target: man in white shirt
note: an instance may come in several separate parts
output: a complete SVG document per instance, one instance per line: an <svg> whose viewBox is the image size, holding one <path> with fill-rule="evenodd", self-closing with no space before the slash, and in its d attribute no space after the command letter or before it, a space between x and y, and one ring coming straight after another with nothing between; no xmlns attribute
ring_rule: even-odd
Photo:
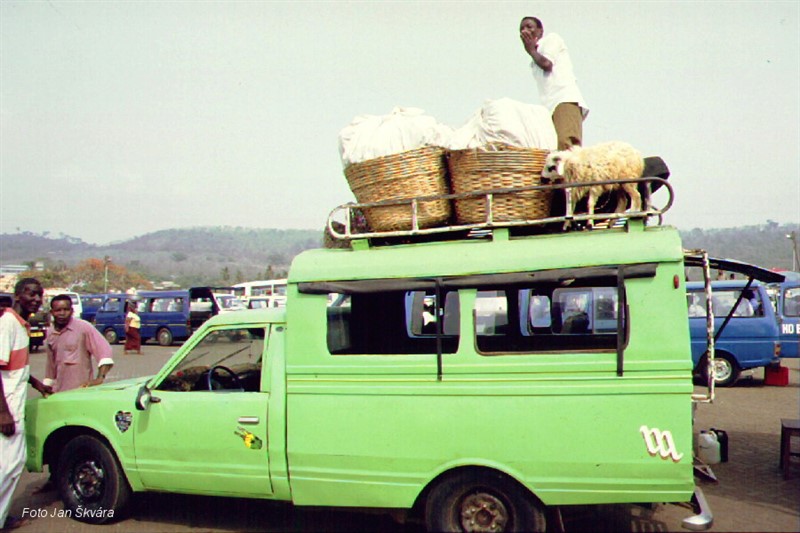
<svg viewBox="0 0 800 533"><path fill-rule="evenodd" d="M47 386L30 374L29 363L29 326L27 319L38 310L42 303L43 291L41 284L35 278L24 278L16 284L14 303L11 308L3 309L0 315L0 529L5 531L19 527L24 521L14 517L7 516L13 494L22 473L26 459L24 428L25 405L28 383L43 395L52 394L52 388Z"/></svg>
<svg viewBox="0 0 800 533"><path fill-rule="evenodd" d="M574 145L582 145L582 124L589 111L578 87L571 60L565 43L559 35L552 32L543 37L543 25L537 17L524 17L520 24L520 36L525 49L532 59L530 66L537 85L543 105L550 110L558 138L558 150L564 150Z"/></svg>

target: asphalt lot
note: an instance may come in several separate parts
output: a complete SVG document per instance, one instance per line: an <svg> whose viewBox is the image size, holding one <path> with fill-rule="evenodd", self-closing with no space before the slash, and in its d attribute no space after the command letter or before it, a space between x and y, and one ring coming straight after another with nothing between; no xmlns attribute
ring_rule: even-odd
<svg viewBox="0 0 800 533"><path fill-rule="evenodd" d="M716 402L698 407L695 429L720 428L729 434L729 462L712 467L719 483L699 481L714 513L715 521L712 531L800 532L800 465L794 467L793 476L785 480L778 469L780 418L800 418L800 359L784 360L790 371L790 385L785 387L765 386L762 371L758 370L732 388L718 389ZM55 492L33 494L46 481L47 475L25 472L17 489L11 508L12 514L20 516L25 508L44 515L17 529L23 532L67 532L100 531L108 532L283 531L422 531L418 524L399 524L386 515L324 509L302 509L278 502L162 494L137 495L128 518L106 526L92 526L58 516L62 506ZM684 507L661 505L649 510L634 506L613 506L564 510L565 531L627 531L646 532L683 531L679 523L692 513ZM123 355L121 345L114 346L115 365L108 380L118 380L155 373L178 347L167 348L148 344L143 347L144 355ZM43 376L44 353L31 354L32 373Z"/></svg>

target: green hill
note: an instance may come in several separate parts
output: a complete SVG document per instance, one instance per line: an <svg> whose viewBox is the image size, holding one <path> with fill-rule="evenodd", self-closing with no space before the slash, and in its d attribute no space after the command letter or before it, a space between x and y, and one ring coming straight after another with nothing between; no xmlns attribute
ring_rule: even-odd
<svg viewBox="0 0 800 533"><path fill-rule="evenodd" d="M139 273L154 281L173 281L182 286L227 283L282 276L286 273L293 257L302 251L322 246L322 230L292 230L231 227L198 227L186 229L170 229L147 234L128 240L101 246L85 243L81 239L64 235L52 238L48 232L39 235L28 232L0 235L1 264L22 264L43 261L47 267L73 266L84 259L110 257L113 262ZM763 225L721 229L695 229L681 232L685 249L703 248L713 256L735 259L774 269L792 270L792 241L786 237L792 232L800 233L800 224L780 224L770 221Z"/></svg>

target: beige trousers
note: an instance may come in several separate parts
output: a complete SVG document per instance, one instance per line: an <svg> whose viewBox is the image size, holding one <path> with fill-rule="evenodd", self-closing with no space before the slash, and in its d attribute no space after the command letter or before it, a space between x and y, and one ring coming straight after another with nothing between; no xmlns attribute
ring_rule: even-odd
<svg viewBox="0 0 800 533"><path fill-rule="evenodd" d="M571 102L565 102L559 104L555 109L552 116L553 122L556 130L558 142L558 150L565 150L574 145L582 145L582 129L583 117L581 108L577 103Z"/></svg>

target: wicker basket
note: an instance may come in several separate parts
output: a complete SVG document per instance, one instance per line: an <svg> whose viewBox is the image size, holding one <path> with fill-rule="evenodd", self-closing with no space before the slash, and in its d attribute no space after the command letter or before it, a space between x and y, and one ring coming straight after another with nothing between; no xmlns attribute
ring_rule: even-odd
<svg viewBox="0 0 800 533"><path fill-rule="evenodd" d="M456 194L514 187L536 186L541 184L541 174L548 151L540 149L514 147L500 144L493 144L478 148L448 151L448 162L453 190ZM544 218L549 215L553 191L543 191L539 190L504 194L493 194L492 217L494 222L518 220L531 220ZM477 196L473 198L455 200L456 222L462 224L471 224L487 221L486 201L484 196Z"/></svg>
<svg viewBox="0 0 800 533"><path fill-rule="evenodd" d="M377 158L349 165L344 171L349 185L359 203L369 203L387 200L410 199L415 197L448 194L447 169L444 158L444 149L437 147L425 147ZM374 231L412 230L412 207L410 203L362 209L370 227ZM418 202L417 219L419 228L435 227L447 221L451 214L451 202L446 199Z"/></svg>

